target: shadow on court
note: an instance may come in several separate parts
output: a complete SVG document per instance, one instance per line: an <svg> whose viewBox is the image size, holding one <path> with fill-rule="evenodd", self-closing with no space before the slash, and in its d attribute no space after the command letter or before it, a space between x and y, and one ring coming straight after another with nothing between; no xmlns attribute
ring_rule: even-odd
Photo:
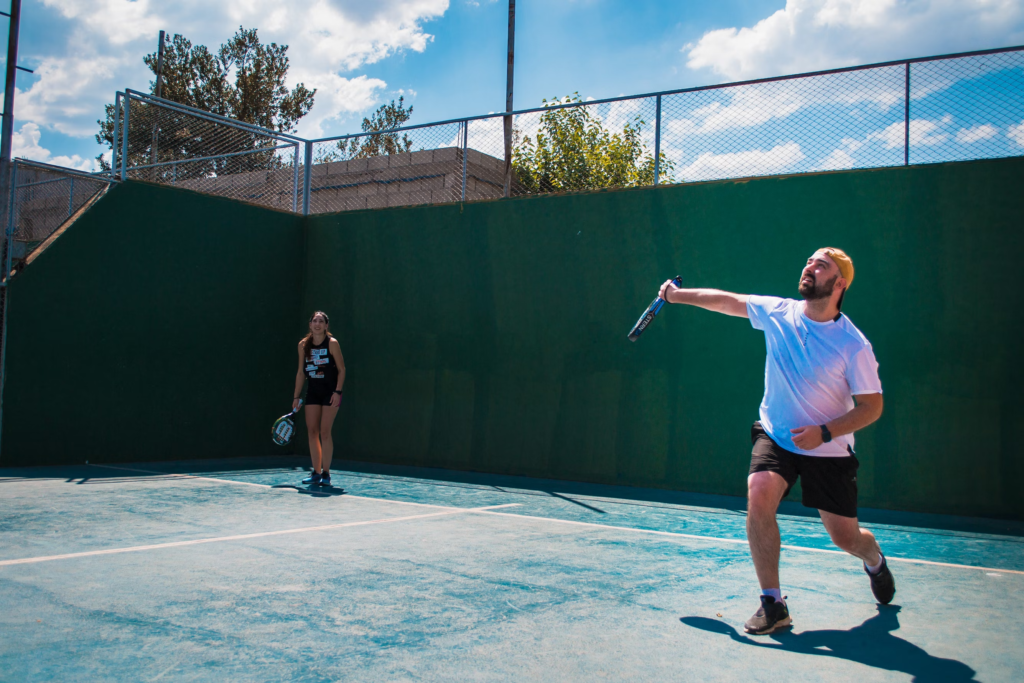
<svg viewBox="0 0 1024 683"><path fill-rule="evenodd" d="M277 489L292 489L301 494L307 495L314 498L326 498L344 495L346 491L340 487L329 486L325 487L309 487L291 484L272 485L270 488Z"/></svg>
<svg viewBox="0 0 1024 683"><path fill-rule="evenodd" d="M771 644L762 637L749 637L722 621L703 617L683 617L679 620L687 626L710 632L729 636L733 641L747 645L802 654L839 658L880 669L905 673L912 676L914 681L973 681L976 671L960 661L935 657L916 645L892 634L901 627L897 615L901 608L895 605L879 606L877 615L848 630L828 630L806 631L798 633L788 630L773 633L768 638L776 644Z"/></svg>

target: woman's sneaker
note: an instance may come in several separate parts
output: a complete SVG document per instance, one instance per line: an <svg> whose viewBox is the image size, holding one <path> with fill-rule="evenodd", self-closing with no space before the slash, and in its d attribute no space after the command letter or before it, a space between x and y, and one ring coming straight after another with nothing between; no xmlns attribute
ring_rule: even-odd
<svg viewBox="0 0 1024 683"><path fill-rule="evenodd" d="M331 477L329 473L327 473L322 475L319 482L321 486L331 486Z"/></svg>
<svg viewBox="0 0 1024 683"><path fill-rule="evenodd" d="M777 629L791 625L792 621L785 602L775 600L774 596L766 595L760 596L761 606L753 616L745 623L744 628L746 632L755 635L766 635Z"/></svg>
<svg viewBox="0 0 1024 683"><path fill-rule="evenodd" d="M302 483L306 484L317 485L321 483L322 478L320 473L314 472L311 475L303 480Z"/></svg>
<svg viewBox="0 0 1024 683"><path fill-rule="evenodd" d="M872 573L864 566L865 572L869 575L872 591L877 601L882 604L888 604L893 600L896 590L894 578L889 569L883 554L879 553L883 562L882 566L877 573Z"/></svg>

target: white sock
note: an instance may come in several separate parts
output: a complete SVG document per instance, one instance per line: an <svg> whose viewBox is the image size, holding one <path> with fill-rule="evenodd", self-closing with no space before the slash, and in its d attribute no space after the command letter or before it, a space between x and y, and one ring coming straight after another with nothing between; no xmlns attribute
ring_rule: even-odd
<svg viewBox="0 0 1024 683"><path fill-rule="evenodd" d="M864 563L865 568L872 574L877 574L883 566L885 562L884 556L879 552L879 556L880 558L878 564L873 566L870 566Z"/></svg>
<svg viewBox="0 0 1024 683"><path fill-rule="evenodd" d="M784 602L782 597L781 588L775 588L773 589L762 589L761 593L762 595L771 596L775 599L776 602Z"/></svg>

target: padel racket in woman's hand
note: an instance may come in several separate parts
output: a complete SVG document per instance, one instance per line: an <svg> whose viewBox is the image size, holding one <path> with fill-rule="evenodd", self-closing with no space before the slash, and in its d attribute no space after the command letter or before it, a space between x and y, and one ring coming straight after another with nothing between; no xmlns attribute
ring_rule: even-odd
<svg viewBox="0 0 1024 683"><path fill-rule="evenodd" d="M297 406L289 413L277 419L274 423L272 429L272 436L275 443L279 445L287 445L291 440L295 432L293 417L302 406L302 400L300 399Z"/></svg>
<svg viewBox="0 0 1024 683"><path fill-rule="evenodd" d="M665 304L665 300L658 296L652 302L628 334L629 341L636 341ZM680 287L682 286L681 276L677 276L671 281L675 286Z"/></svg>

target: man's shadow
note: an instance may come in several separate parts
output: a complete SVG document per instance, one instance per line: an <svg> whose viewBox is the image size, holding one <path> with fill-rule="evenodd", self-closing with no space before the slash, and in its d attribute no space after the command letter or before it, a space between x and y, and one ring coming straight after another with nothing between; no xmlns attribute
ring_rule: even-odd
<svg viewBox="0 0 1024 683"><path fill-rule="evenodd" d="M735 628L719 620L701 617L684 617L679 620L689 626L711 632L726 635L736 642L763 648L845 659L881 669L902 672L913 676L913 681L973 681L976 671L960 661L934 657L921 648L891 633L900 628L897 615L901 607L894 605L879 605L877 615L848 630L820 630L795 633L788 629L769 635L774 644L739 633Z"/></svg>

